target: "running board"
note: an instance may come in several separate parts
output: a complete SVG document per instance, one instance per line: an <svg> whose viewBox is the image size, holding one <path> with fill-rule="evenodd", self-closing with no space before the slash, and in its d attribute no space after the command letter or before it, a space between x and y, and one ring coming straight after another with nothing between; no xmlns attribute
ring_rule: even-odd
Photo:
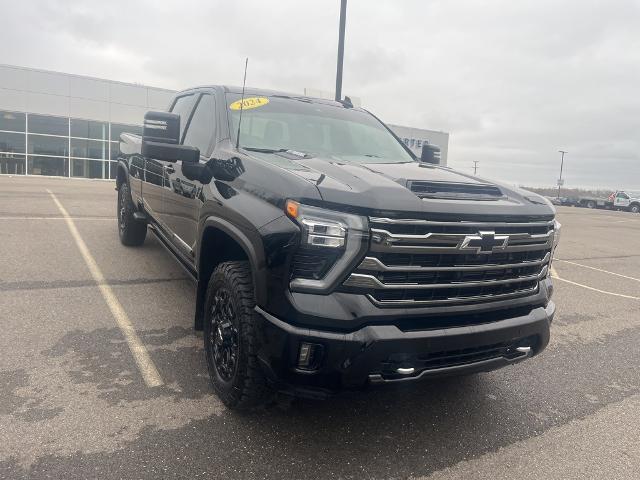
<svg viewBox="0 0 640 480"><path fill-rule="evenodd" d="M159 241L160 244L170 253L172 258L182 267L192 280L197 282L197 273L193 267L189 265L187 261L184 258L182 254L175 249L167 239L163 233L155 224L151 223L150 226L150 230Z"/></svg>

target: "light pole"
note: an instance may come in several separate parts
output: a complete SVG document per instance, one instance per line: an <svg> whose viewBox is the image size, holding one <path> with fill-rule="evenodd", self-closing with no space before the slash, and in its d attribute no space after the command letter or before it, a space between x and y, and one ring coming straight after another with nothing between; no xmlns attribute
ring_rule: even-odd
<svg viewBox="0 0 640 480"><path fill-rule="evenodd" d="M475 160L474 163L474 175L478 174L477 173L477 166L479 161Z"/></svg>
<svg viewBox="0 0 640 480"><path fill-rule="evenodd" d="M557 198L561 197L560 196L560 191L562 184L562 177L563 169L564 157L565 153L569 153L566 151L560 150L557 152L561 153L561 158L560 175L558 181L558 189Z"/></svg>
<svg viewBox="0 0 640 480"><path fill-rule="evenodd" d="M339 25L339 36L338 51L337 68L336 77L335 100L340 102L342 95L342 79L343 67L344 45L347 0L341 0L340 18Z"/></svg>

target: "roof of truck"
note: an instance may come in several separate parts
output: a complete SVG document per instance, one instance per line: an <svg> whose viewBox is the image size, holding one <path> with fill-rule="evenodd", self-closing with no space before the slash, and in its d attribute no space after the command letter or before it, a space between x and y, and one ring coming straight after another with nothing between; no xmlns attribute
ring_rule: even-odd
<svg viewBox="0 0 640 480"><path fill-rule="evenodd" d="M307 99L314 102L341 107L345 107L342 103L334 100L304 95L282 91L249 87L245 87L244 92L245 97L250 96L277 96L288 97L298 99ZM178 93L179 96L182 93L194 90L206 88L218 89L222 89L225 93L242 94L242 87L225 85L203 85L184 90ZM359 109L358 107L354 107L352 108Z"/></svg>

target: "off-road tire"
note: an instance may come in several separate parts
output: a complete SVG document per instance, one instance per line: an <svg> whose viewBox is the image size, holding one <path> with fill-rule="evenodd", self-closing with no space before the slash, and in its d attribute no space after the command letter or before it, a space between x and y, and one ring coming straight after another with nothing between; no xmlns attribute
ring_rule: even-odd
<svg viewBox="0 0 640 480"><path fill-rule="evenodd" d="M596 202L594 201L588 201L587 204L587 208L591 209L595 209L596 207Z"/></svg>
<svg viewBox="0 0 640 480"><path fill-rule="evenodd" d="M122 244L128 246L139 246L143 244L147 233L147 227L146 223L135 219L133 215L135 210L131 196L130 188L127 182L123 182L118 190L117 214L119 238Z"/></svg>
<svg viewBox="0 0 640 480"><path fill-rule="evenodd" d="M227 407L238 410L247 410L264 404L273 394L268 386L258 360L259 341L256 329L254 306L253 281L248 261L232 261L219 264L212 274L207 288L203 337L206 360L213 389L221 400ZM235 335L225 333L225 338L236 338L237 352L232 373L228 372L230 367L221 360L216 361L216 348L220 351L222 342L219 333L221 302L230 304L230 308L225 309L224 319L229 318L235 329ZM232 315L227 313L232 309ZM216 341L221 342L216 347Z"/></svg>
<svg viewBox="0 0 640 480"><path fill-rule="evenodd" d="M633 213L640 213L640 204L634 203L635 204L631 204L629 208L629 211Z"/></svg>

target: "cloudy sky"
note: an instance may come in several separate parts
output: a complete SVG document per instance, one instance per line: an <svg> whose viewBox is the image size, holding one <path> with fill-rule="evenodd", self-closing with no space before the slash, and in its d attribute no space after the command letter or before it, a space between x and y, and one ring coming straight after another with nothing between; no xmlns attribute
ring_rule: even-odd
<svg viewBox="0 0 640 480"><path fill-rule="evenodd" d="M349 0L343 92L362 98L363 105L390 123L451 132L449 165L471 172L474 159L482 175L524 185L553 185L558 177L560 149L567 150L564 175L568 186L640 189L640 0ZM202 84L241 84L244 57L249 56L248 85L300 92L306 87L330 91L334 89L339 0L228 0L224 1L112 0L32 0L20 2L1 0L0 63L55 70L176 89Z"/></svg>

